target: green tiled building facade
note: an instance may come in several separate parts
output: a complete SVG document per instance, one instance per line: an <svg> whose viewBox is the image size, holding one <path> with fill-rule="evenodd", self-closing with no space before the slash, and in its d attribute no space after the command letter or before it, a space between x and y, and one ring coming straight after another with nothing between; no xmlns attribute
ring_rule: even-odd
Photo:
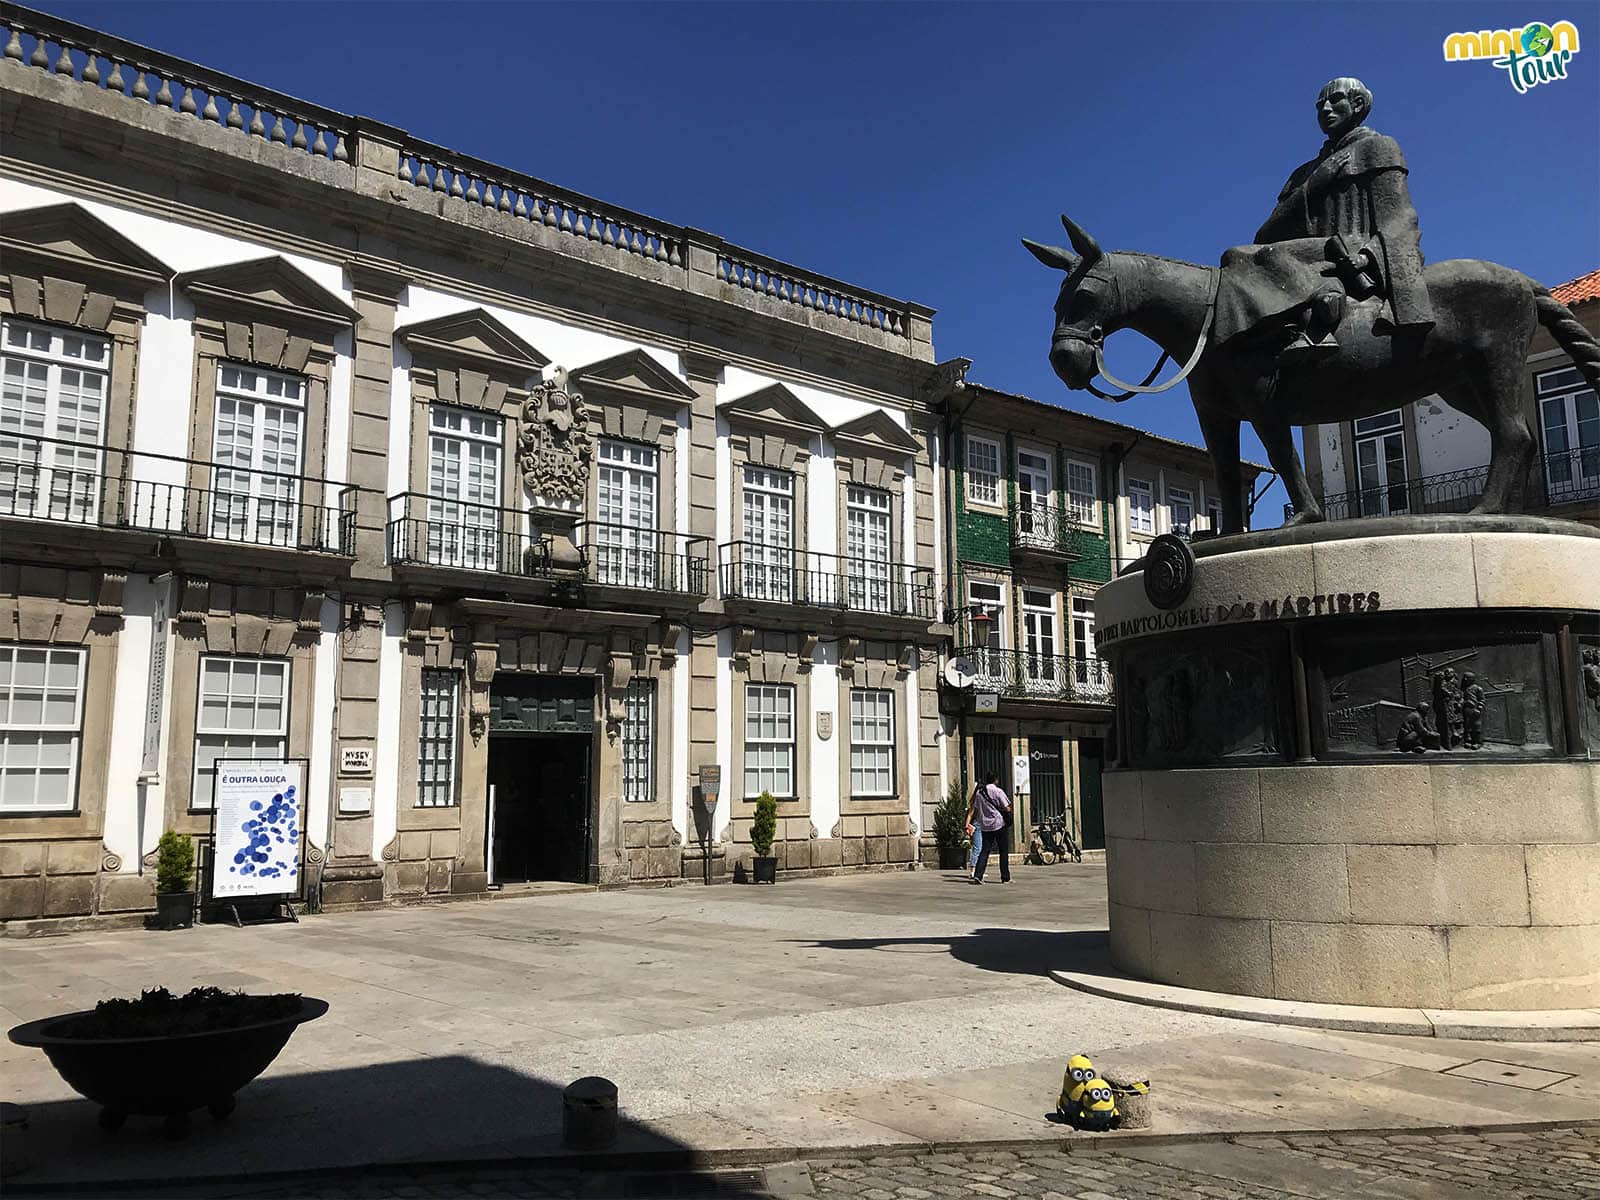
<svg viewBox="0 0 1600 1200"><path fill-rule="evenodd" d="M948 593L954 618L955 655L946 679L942 710L957 726L951 777L967 792L991 770L1019 800L1015 853L1025 852L1030 835L1043 821L1060 820L1086 850L1104 846L1099 773L1112 758L1113 680L1094 654L1094 593L1116 570L1144 554L1143 544L1161 532L1202 533L1215 525L1219 501L1204 450L1061 407L967 383L947 404L947 498L950 526ZM1245 475L1252 482L1261 468L1246 463Z"/></svg>

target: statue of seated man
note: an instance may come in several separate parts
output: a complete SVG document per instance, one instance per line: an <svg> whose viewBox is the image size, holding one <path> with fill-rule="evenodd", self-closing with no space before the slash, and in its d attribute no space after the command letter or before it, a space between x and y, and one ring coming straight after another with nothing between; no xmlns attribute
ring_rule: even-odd
<svg viewBox="0 0 1600 1200"><path fill-rule="evenodd" d="M1317 99L1318 122L1327 138L1317 157L1297 168L1283 187L1276 206L1251 243L1225 252L1215 320L1218 344L1251 331L1268 339L1290 338L1278 351L1279 365L1288 366L1328 357L1340 349L1336 335L1348 298L1380 297L1384 303L1373 330L1398 342L1419 342L1434 322L1423 276L1419 226L1406 181L1407 167L1398 142L1363 125L1372 108L1372 92L1356 78L1339 78L1326 83Z"/></svg>

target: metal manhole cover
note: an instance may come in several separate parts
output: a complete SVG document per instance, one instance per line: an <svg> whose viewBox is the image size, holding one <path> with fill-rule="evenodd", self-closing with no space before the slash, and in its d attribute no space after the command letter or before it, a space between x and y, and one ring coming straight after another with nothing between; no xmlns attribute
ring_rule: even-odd
<svg viewBox="0 0 1600 1200"><path fill-rule="evenodd" d="M1499 1084L1530 1090L1541 1090L1573 1078L1574 1074L1547 1070L1493 1060L1475 1060L1442 1071L1443 1074L1466 1078L1482 1082Z"/></svg>

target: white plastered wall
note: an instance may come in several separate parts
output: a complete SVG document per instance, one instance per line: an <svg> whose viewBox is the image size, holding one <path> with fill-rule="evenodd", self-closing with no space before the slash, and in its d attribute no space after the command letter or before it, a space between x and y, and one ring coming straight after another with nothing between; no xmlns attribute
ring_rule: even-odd
<svg viewBox="0 0 1600 1200"><path fill-rule="evenodd" d="M107 753L106 800L102 839L105 847L121 859L123 873L136 873L140 868L141 798L150 812L161 814L159 794L142 796L139 782L148 707L151 644L155 635L154 614L158 592L167 586L143 574L130 574L123 587L123 625L118 639L109 748L83 747L84 754Z"/></svg>

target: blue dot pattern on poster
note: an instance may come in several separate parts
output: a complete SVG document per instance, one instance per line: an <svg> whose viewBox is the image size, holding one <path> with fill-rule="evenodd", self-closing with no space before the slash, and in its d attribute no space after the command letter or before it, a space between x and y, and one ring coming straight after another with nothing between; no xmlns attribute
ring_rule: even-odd
<svg viewBox="0 0 1600 1200"><path fill-rule="evenodd" d="M252 800L250 806L253 815L241 823L240 830L249 836L249 844L235 852L229 873L262 878L294 879L298 871L299 845L298 799L295 786L290 785L267 802Z"/></svg>

